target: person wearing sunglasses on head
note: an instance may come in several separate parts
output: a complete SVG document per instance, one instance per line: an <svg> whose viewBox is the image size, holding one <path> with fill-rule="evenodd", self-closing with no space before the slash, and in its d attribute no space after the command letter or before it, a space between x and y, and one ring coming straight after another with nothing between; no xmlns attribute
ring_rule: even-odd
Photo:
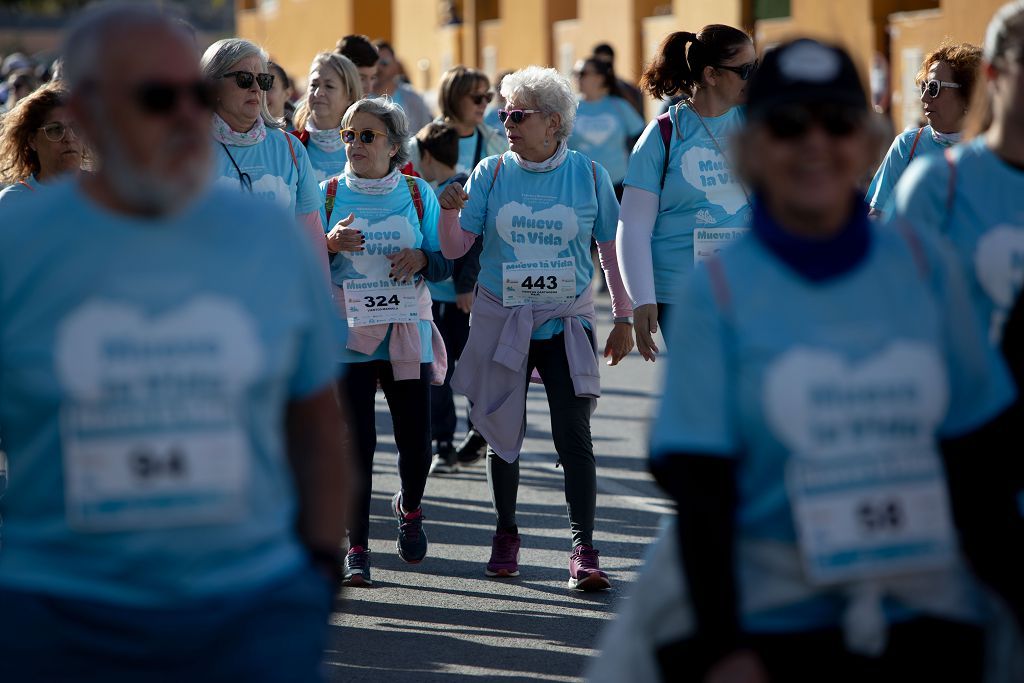
<svg viewBox="0 0 1024 683"><path fill-rule="evenodd" d="M644 121L636 111L621 95L617 79L610 62L591 57L579 63L575 71L580 98L575 124L568 142L569 147L599 163L607 170L615 188L617 198L622 196L622 182L625 177L630 149L644 128Z"/></svg>
<svg viewBox="0 0 1024 683"><path fill-rule="evenodd" d="M981 48L970 44L944 43L926 57L917 76L924 115L929 125L905 131L896 137L871 182L866 195L872 215L891 214L894 191L899 180L913 159L942 154L944 150L959 142L969 104L972 100L976 75L981 62Z"/></svg>
<svg viewBox="0 0 1024 683"><path fill-rule="evenodd" d="M364 96L356 67L348 58L338 53L323 52L314 58L310 71L306 96L297 108L294 119L297 130L293 133L307 149L308 156L318 183L343 172L347 160L344 143L341 138L341 120L348 108Z"/></svg>
<svg viewBox="0 0 1024 683"><path fill-rule="evenodd" d="M652 433L650 466L657 480L677 503L677 536L691 633L658 652L665 680L749 681L981 680L984 650L978 595L961 554L949 501L955 498L955 478L946 476L948 438L979 445L978 435L1011 404L1014 393L1004 364L978 333L965 279L949 248L937 240L871 221L857 185L872 162L867 98L852 59L839 48L802 38L769 50L747 93L747 121L735 143L737 169L754 192L752 232L698 268L681 284L670 324L682 353L672 353L664 380L665 393Z"/></svg>
<svg viewBox="0 0 1024 683"><path fill-rule="evenodd" d="M0 208L13 199L34 193L39 187L67 174L77 174L82 168L84 148L77 126L67 108L68 91L62 84L48 84L20 101L16 107L5 116L0 131L0 184L10 185L0 192Z"/></svg>
<svg viewBox="0 0 1024 683"><path fill-rule="evenodd" d="M213 136L215 143L215 183L276 203L294 212L300 225L320 254L324 254L322 225L319 211L321 200L317 182L305 147L283 130L284 122L271 116L266 103L266 93L272 86L275 76L267 70L267 55L258 45L243 39L231 38L214 42L201 57L201 68L214 93ZM327 262L324 256L322 265L326 279Z"/></svg>
<svg viewBox="0 0 1024 683"><path fill-rule="evenodd" d="M211 98L192 38L181 20L150 4L103 4L74 21L62 48L70 111L103 162L96 172L57 182L3 211L2 226L32 226L32 230L0 230L0 338L0 434L9 465L0 554L0 675L4 681L319 681L332 601L338 585L349 485L333 354L341 331L312 254L289 211L212 185Z"/></svg>
<svg viewBox="0 0 1024 683"><path fill-rule="evenodd" d="M758 64L752 40L745 32L725 25L706 25L699 33L677 32L669 35L642 76L641 85L655 99L682 93L687 98L650 123L633 149L625 179L617 240L624 280L633 302L637 348L644 359L654 362L659 350L652 337L660 325L666 343L671 343L664 321L677 296L676 281L712 253L716 253L745 232L751 222L748 192L731 168L730 153L731 138L743 123L742 107L749 80Z"/></svg>
<svg viewBox="0 0 1024 683"><path fill-rule="evenodd" d="M341 387L353 412L357 446L355 508L349 527L349 548L344 567L345 586L371 586L369 535L373 461L376 448L375 397L379 385L387 400L393 424L401 486L391 501L391 512L398 525L397 552L404 562L417 565L426 556L428 543L421 504L431 459L430 389L444 382L447 359L445 346L432 316L432 299L425 281L441 282L452 275L452 263L441 254L438 239L438 202L428 182L402 174L400 169L407 161L405 142L410 136L403 108L385 98L360 99L349 108L342 121L342 138L346 144L348 162L342 175L321 183L323 224L329 226L326 245L331 255L331 277L349 329L348 341L339 351L339 360L348 367Z"/></svg>
<svg viewBox="0 0 1024 683"><path fill-rule="evenodd" d="M594 267L589 246L595 239L612 300L613 324L602 353L614 366L633 349L631 308L618 271L614 236L619 207L606 169L566 146L578 105L569 81L552 68L528 67L503 78L501 88L508 105L499 114L505 125L511 151L484 159L476 166L465 189L455 182L441 193L443 254L455 259L468 252L482 235L483 243L469 338L452 379L452 388L468 397L473 425L489 446L485 460L497 522L485 575L493 577L518 576L520 541L516 515L520 453L526 428L526 389L535 370L547 393L554 446L563 471L571 535L569 586L579 590L603 590L612 584L601 569L593 538L596 510L596 463L589 422L600 392L597 334L592 286Z"/></svg>
<svg viewBox="0 0 1024 683"><path fill-rule="evenodd" d="M423 99L407 81L401 64L398 60L390 43L383 40L375 40L373 44L377 48L379 59L377 66L377 77L376 86L377 94L389 97L403 108L409 120L410 130L418 131L431 122L433 117Z"/></svg>

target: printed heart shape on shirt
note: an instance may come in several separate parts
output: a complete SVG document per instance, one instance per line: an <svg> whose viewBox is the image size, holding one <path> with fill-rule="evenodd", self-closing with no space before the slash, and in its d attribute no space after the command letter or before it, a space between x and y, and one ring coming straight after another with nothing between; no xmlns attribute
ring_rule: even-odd
<svg viewBox="0 0 1024 683"><path fill-rule="evenodd" d="M519 202L512 202L503 206L499 211L496 218L496 228L501 238L514 249L516 261L521 261L554 258L568 249L571 241L577 237L579 228L576 214L571 207L561 204L554 205L546 209L535 212L532 208Z"/></svg>
<svg viewBox="0 0 1024 683"><path fill-rule="evenodd" d="M88 301L70 314L58 325L54 350L56 374L66 393L79 400L118 399L118 391L128 390L149 396L158 393L180 395L186 400L190 394L236 392L253 381L264 362L264 352L255 321L243 307L231 299L210 295L196 296L179 307L156 316L147 315L135 306L101 299ZM126 401L137 397L133 393L123 397Z"/></svg>
<svg viewBox="0 0 1024 683"><path fill-rule="evenodd" d="M371 280L388 279L391 268L391 263L387 256L415 246L414 227L405 216L393 215L372 224L365 219L355 219L350 227L362 231L366 240L363 252L344 252L342 257L348 260L353 270L364 278ZM353 275L348 279L360 279Z"/></svg>
<svg viewBox="0 0 1024 683"><path fill-rule="evenodd" d="M999 225L982 235L978 241L974 256L974 263L976 276L983 289L999 308L1007 309L1011 307L1024 281L1024 228L1007 225Z"/></svg>
<svg viewBox="0 0 1024 683"><path fill-rule="evenodd" d="M573 134L578 135L588 144L592 146L601 146L609 141L619 128L618 121L615 116L606 113L597 115L578 115L574 125Z"/></svg>
<svg viewBox="0 0 1024 683"><path fill-rule="evenodd" d="M696 189L704 193L709 202L719 206L729 214L734 214L748 203L742 187L733 173L727 161L715 150L700 146L689 148L682 156L681 167L683 178Z"/></svg>
<svg viewBox="0 0 1024 683"><path fill-rule="evenodd" d="M270 174L266 174L253 182L252 189L253 195L259 197L275 201L284 207L289 208L292 206L292 194L289 187L282 178Z"/></svg>
<svg viewBox="0 0 1024 683"><path fill-rule="evenodd" d="M950 398L946 369L940 354L933 346L916 341L900 340L891 343L882 351L852 364L834 351L799 346L780 355L766 370L764 377L763 400L767 424L780 441L796 455L816 459L930 447L936 430L945 418Z"/></svg>

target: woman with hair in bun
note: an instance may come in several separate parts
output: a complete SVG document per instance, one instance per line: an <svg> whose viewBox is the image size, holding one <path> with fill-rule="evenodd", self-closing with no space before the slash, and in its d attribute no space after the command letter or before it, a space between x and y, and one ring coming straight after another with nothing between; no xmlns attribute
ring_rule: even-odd
<svg viewBox="0 0 1024 683"><path fill-rule="evenodd" d="M759 66L751 37L739 29L718 24L706 26L698 33L678 32L669 35L642 76L641 87L655 99L680 94L687 98L649 124L633 150L625 179L617 238L623 278L634 305L634 321L638 349L645 360L654 361L659 350L651 337L675 299L675 284L679 277L692 271L695 265L740 235L751 223L748 193L732 172L728 158L730 139L743 123L742 105L749 78Z"/></svg>

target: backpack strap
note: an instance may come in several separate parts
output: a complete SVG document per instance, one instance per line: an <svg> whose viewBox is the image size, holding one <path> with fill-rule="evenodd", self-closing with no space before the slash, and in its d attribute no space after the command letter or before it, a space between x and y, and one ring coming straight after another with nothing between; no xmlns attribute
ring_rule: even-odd
<svg viewBox="0 0 1024 683"><path fill-rule="evenodd" d="M299 166L292 142L291 143L292 135L282 132L286 139L293 162L294 165L297 171Z"/></svg>
<svg viewBox="0 0 1024 683"><path fill-rule="evenodd" d="M493 191L493 187L496 182L499 173L503 164L503 154L499 155L499 159L495 167L492 179L492 184L491 188Z"/></svg>
<svg viewBox="0 0 1024 683"><path fill-rule="evenodd" d="M484 133L478 129L476 130L477 138L475 149L473 163L473 169L478 164L482 157Z"/></svg>
<svg viewBox="0 0 1024 683"><path fill-rule="evenodd" d="M913 160L920 139L923 131L923 127L919 128L914 138L909 154L908 163Z"/></svg>
<svg viewBox="0 0 1024 683"><path fill-rule="evenodd" d="M339 181L338 176L334 176L328 180L326 191L325 207L326 213L326 227L330 226L330 218L334 208Z"/></svg>
<svg viewBox="0 0 1024 683"><path fill-rule="evenodd" d="M29 189L30 191L35 192L35 188L24 180L19 180L18 183L23 186Z"/></svg>
<svg viewBox="0 0 1024 683"><path fill-rule="evenodd" d="M915 264L922 279L926 278L930 270L925 250L920 238L913 228L907 223L900 221L898 229L906 242L911 252Z"/></svg>
<svg viewBox="0 0 1024 683"><path fill-rule="evenodd" d="M415 178L411 176L404 176L414 205L421 228L421 230L425 211L421 193Z"/></svg>
<svg viewBox="0 0 1024 683"><path fill-rule="evenodd" d="M947 148L944 153L949 169L949 179L947 187L946 213L948 221L953 208L955 196L957 169L957 164L952 153L952 148Z"/></svg>
<svg viewBox="0 0 1024 683"><path fill-rule="evenodd" d="M298 139L303 145L303 146L308 148L308 144L310 139L310 133L305 130L294 130L287 133Z"/></svg>
<svg viewBox="0 0 1024 683"><path fill-rule="evenodd" d="M656 118L664 148L664 157L661 176L661 186L664 187L666 179L669 162L672 132L673 125L671 117L671 111L667 111Z"/></svg>

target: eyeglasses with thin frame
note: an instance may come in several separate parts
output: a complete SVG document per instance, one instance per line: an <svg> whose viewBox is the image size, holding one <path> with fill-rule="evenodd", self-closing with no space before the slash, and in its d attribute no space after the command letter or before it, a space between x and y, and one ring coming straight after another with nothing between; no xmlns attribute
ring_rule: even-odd
<svg viewBox="0 0 1024 683"><path fill-rule="evenodd" d="M755 59L754 61L742 65L736 66L721 64L715 65L715 68L724 69L736 73L742 81L747 81L756 72L759 67L759 60Z"/></svg>
<svg viewBox="0 0 1024 683"><path fill-rule="evenodd" d="M369 145L373 143L377 135L383 136L386 138L388 134L385 132L372 129L367 129L357 130L348 128L341 130L341 138L344 143L349 144L353 144L357 138L364 144Z"/></svg>
<svg viewBox="0 0 1024 683"><path fill-rule="evenodd" d="M962 88L960 84L953 82L948 82L935 79L920 82L920 90L922 95L926 94L933 99L937 98L942 88L950 88L957 89Z"/></svg>
<svg viewBox="0 0 1024 683"><path fill-rule="evenodd" d="M541 110L505 109L501 109L497 112L500 122L504 123L508 118L515 124L520 124L528 116L532 114L539 114L543 112Z"/></svg>
<svg viewBox="0 0 1024 683"><path fill-rule="evenodd" d="M493 100L494 96L494 92L487 92L480 94L472 94L467 96L474 102L474 104L478 106L485 103L489 103Z"/></svg>
<svg viewBox="0 0 1024 683"><path fill-rule="evenodd" d="M48 141L56 143L64 140L66 136L70 133L71 138L76 139L80 137L78 126L75 124L66 124L59 122L53 122L42 126L37 129L42 131Z"/></svg>
<svg viewBox="0 0 1024 683"><path fill-rule="evenodd" d="M255 73L247 71L234 71L223 74L222 78L234 78L237 86L242 89L249 89L253 84L254 80L262 91L269 91L273 86L275 75L268 73Z"/></svg>

